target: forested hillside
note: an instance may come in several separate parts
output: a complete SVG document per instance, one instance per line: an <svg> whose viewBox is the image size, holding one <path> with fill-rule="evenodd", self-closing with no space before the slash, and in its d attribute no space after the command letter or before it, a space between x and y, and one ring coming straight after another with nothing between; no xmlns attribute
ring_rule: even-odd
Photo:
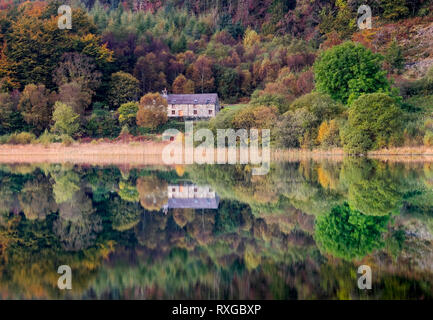
<svg viewBox="0 0 433 320"><path fill-rule="evenodd" d="M44 142L70 141L70 137L117 137L123 127L123 134L146 134L160 131L167 126L161 110L154 110L154 119L136 120L138 112L149 109L150 94L160 92L165 88L174 93L194 93L217 92L224 104L243 103L242 107L229 108L209 124L210 128L227 127L244 128L274 126L274 143L286 147L345 147L348 151L359 152L376 148L404 145L433 145L433 121L429 118L433 107L432 88L433 71L428 72L433 62L433 2L424 0L338 0L334 1L306 0L247 0L225 1L171 0L163 1L73 0L28 2L15 1L13 5L3 5L0 14L0 77L1 81L0 108L0 142L17 143L30 142L37 137ZM373 101L377 107L386 106L388 116L375 128L360 128L356 110ZM371 5L373 15L373 29L360 31L357 24L358 8L362 4ZM59 30L57 8L65 2L73 7L72 30ZM340 61L343 55L348 63L334 70L331 61ZM343 132L353 132L358 125L359 132L354 136ZM379 96L360 97L364 94L383 94ZM384 132L379 128L392 128L393 132ZM394 117L408 120L398 124ZM342 88L343 92L336 92L335 88Z"/></svg>

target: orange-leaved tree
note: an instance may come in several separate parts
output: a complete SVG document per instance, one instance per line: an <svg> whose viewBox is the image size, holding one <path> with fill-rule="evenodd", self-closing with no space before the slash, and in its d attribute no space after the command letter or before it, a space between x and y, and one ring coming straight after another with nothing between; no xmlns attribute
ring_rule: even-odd
<svg viewBox="0 0 433 320"><path fill-rule="evenodd" d="M167 114L167 100L158 93L148 93L141 98L138 112L137 113L137 125L148 129L155 130L159 126L167 122L168 119Z"/></svg>

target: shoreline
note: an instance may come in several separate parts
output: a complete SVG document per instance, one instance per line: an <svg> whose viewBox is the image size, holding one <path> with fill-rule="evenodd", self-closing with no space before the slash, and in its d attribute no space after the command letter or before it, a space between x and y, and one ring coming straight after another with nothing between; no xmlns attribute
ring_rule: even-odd
<svg viewBox="0 0 433 320"><path fill-rule="evenodd" d="M164 148L169 142L165 142L143 141L145 142L115 143L102 142L97 144L91 143L74 143L69 146L64 145L60 143L53 143L46 146L41 144L11 145L0 145L0 163L62 163L114 165L164 165L161 156ZM306 160L329 160L339 162L350 155L345 154L341 148L328 150L280 149L271 149L271 161L277 162L286 161L288 162ZM384 149L369 152L366 157L383 161L400 162L433 162L433 148L423 147L401 147L403 148Z"/></svg>
<svg viewBox="0 0 433 320"><path fill-rule="evenodd" d="M103 142L95 144L89 143L74 143L68 147L59 143L53 143L45 146L41 144L15 145L0 145L0 163L69 163L80 164L123 165L127 164L136 165L159 165L163 164L161 160L162 151L167 143L146 141L147 142L116 143L109 143Z"/></svg>

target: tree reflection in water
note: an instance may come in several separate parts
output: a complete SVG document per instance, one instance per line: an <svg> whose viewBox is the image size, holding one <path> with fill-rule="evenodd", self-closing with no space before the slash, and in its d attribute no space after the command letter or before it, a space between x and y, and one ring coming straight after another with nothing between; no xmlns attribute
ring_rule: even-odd
<svg viewBox="0 0 433 320"><path fill-rule="evenodd" d="M121 169L114 167L47 165L0 165L0 298L40 298L59 299L68 297L80 299L103 298L116 298L274 299L364 299L433 298L433 165L426 163L385 163L372 160L348 158L341 162L321 161L307 161L273 164L269 175L253 178L249 166L192 166L183 168L182 172L170 167ZM357 289L357 266L367 264L373 268L373 291L363 293ZM73 290L66 292L57 289L57 266L69 264L73 272Z"/></svg>

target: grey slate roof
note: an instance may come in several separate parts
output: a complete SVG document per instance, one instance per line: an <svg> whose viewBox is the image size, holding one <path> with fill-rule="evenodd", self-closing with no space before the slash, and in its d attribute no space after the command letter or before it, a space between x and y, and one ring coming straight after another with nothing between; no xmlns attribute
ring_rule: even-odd
<svg viewBox="0 0 433 320"><path fill-rule="evenodd" d="M210 93L208 94L169 94L167 97L167 103L170 104L216 104L218 100L218 94L214 93Z"/></svg>
<svg viewBox="0 0 433 320"><path fill-rule="evenodd" d="M165 207L168 209L184 209L188 208L193 209L218 209L219 205L219 197L217 196L214 198L187 198L183 199L179 198L174 198L168 199L168 203Z"/></svg>

